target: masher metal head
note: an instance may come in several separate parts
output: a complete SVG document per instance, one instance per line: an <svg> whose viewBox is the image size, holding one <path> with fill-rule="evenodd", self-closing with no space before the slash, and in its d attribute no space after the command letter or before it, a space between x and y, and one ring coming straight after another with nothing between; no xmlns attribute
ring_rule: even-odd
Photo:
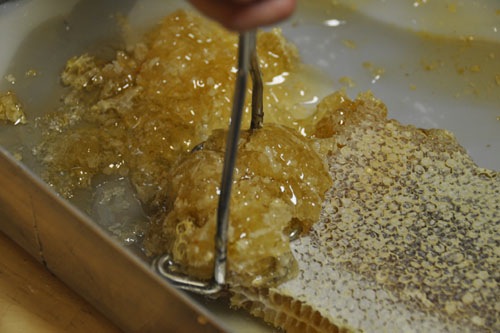
<svg viewBox="0 0 500 333"><path fill-rule="evenodd" d="M250 72L253 81L252 94L252 106L251 129L257 129L263 126L263 84L256 49L256 31L240 32L238 48L238 68L235 86L233 105L230 124L226 142L226 146L217 214L216 227L214 269L212 278L208 281L198 280L181 273L179 268L168 253L153 260L153 267L157 273L178 288L204 295L213 296L223 292L226 286L227 254L229 215L229 206L240 133L241 123L245 104L248 76Z"/></svg>

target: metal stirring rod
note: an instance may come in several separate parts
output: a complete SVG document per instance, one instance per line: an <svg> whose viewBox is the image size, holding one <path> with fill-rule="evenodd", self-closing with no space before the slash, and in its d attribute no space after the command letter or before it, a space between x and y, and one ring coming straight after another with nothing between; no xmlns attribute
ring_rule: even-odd
<svg viewBox="0 0 500 333"><path fill-rule="evenodd" d="M226 146L217 214L215 248L214 271L211 281L200 281L178 273L175 269L175 264L167 253L153 261L153 268L164 278L179 288L204 295L213 295L222 291L226 283L227 251L230 201L234 170L236 162L238 144L247 88L248 73L251 72L253 85L251 129L256 129L262 127L263 119L262 93L263 87L261 75L258 64L256 49L256 31L252 31L239 34L238 55L238 69L235 87L233 106L229 130L227 135Z"/></svg>

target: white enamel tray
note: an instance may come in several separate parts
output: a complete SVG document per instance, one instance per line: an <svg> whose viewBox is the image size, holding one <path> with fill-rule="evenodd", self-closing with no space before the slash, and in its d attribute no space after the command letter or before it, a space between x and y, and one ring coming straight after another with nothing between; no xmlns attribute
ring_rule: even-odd
<svg viewBox="0 0 500 333"><path fill-rule="evenodd" d="M298 45L303 61L319 69L328 78L319 95L343 88L354 98L358 92L370 90L387 104L390 117L405 123L426 128L444 128L450 130L480 166L500 170L500 6L498 0L430 2L425 1L371 0L344 1L302 0L295 16L280 25L288 39ZM267 332L273 330L243 315L227 311L223 305L195 300L174 290L156 276L139 256L120 245L88 217L73 206L60 199L36 177L38 166L30 156L29 146L37 139L37 133L28 127L0 126L0 145L4 148L0 157L0 229L16 241L54 273L126 331L146 331L205 332L225 330L241 332ZM106 1L90 0L17 0L0 4L0 91L14 90L23 102L30 120L52 109L60 92L58 76L68 57L85 52L111 52L116 45L119 32L113 14L121 13L128 17L138 36L167 13L179 7L189 7L183 0ZM23 155L22 162L17 162L9 152ZM25 76L30 69L38 73L35 78Z"/></svg>

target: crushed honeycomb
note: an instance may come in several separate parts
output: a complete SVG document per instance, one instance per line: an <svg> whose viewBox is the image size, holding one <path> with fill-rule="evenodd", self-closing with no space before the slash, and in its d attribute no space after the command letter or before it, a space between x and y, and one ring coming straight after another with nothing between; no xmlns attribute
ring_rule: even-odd
<svg viewBox="0 0 500 333"><path fill-rule="evenodd" d="M92 188L95 178L101 174L129 178L144 208L153 221L145 244L149 255L170 252L188 274L200 277L210 277L213 265L215 211L217 206L221 164L223 157L222 132L217 131L228 127L234 89L237 37L191 12L178 11L166 17L147 37L145 41L118 52L113 60L107 61L86 54L70 58L60 78L68 90L60 110L46 116L38 122L44 133L44 140L34 151L47 167L44 178L66 197L71 197L77 188ZM303 69L296 48L284 39L279 30L259 33L258 50L266 97L264 104L266 129L244 135L238 169L240 180L235 183L232 207L229 252L229 275L233 282L248 285L276 283L293 274L295 265L289 246L289 234L304 234L318 218L323 197L331 182L324 162L312 148L305 136L314 129L309 115L314 109L306 105L315 92L301 80ZM245 110L244 127L249 127L250 93ZM189 152L201 142L205 142L204 149L194 153ZM273 126L274 122L286 127Z"/></svg>
<svg viewBox="0 0 500 333"><path fill-rule="evenodd" d="M290 249L289 233L306 234L319 217L324 192L331 186L331 180L323 161L306 139L293 130L269 123L262 129L244 132L241 137L230 205L230 217L228 251L228 283L250 286L273 285L293 275L296 265ZM224 155L226 131L215 131L204 144L202 149L186 155L171 171L166 213L156 218L157 227L153 228L145 246L155 254L171 253L175 262L184 264L183 270L189 275L208 280L213 274L216 215Z"/></svg>
<svg viewBox="0 0 500 333"><path fill-rule="evenodd" d="M227 128L232 105L235 75L237 38L217 25L190 12L178 11L167 16L140 44L126 47L126 51L118 51L114 59L106 61L87 54L70 58L62 75L62 83L68 87L61 109L38 121L45 133L44 140L35 152L49 168L44 178L66 197L71 197L76 189L88 187L97 174L114 174L130 177L141 201L151 209L160 207L164 198L157 194L165 191L166 174L179 155L189 151L198 144L206 140L214 129ZM296 48L283 38L279 30L259 33L258 44L259 57L264 83L266 122L282 124L306 134L313 130L307 118L312 109L303 103L312 100L315 92L307 85L301 82L299 74L302 68ZM249 125L249 95L245 110L244 127Z"/></svg>
<svg viewBox="0 0 500 333"><path fill-rule="evenodd" d="M0 120L7 121L15 125L22 124L26 124L27 121L24 109L21 103L14 92L9 91L2 94L0 92Z"/></svg>
<svg viewBox="0 0 500 333"><path fill-rule="evenodd" d="M443 130L423 130L386 119L386 107L367 93L352 102L344 94L336 93L323 100L319 107L329 108L330 112L317 125L316 138L327 158L333 185L327 194L319 222L313 225L311 233L292 243L292 249L299 266L299 273L296 278L273 288L236 289L232 302L291 332L329 332L322 320L327 317L338 329L371 332L496 332L500 330L500 271L500 173L477 167L450 132Z"/></svg>

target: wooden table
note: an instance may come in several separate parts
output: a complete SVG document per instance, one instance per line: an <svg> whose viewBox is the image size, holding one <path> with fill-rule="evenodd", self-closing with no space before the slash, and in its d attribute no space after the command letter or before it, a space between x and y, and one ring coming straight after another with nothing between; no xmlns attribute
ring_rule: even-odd
<svg viewBox="0 0 500 333"><path fill-rule="evenodd" d="M116 327L98 312L88 303L72 291L15 243L0 232L0 333L31 333L88 332L112 333L120 332Z"/></svg>

